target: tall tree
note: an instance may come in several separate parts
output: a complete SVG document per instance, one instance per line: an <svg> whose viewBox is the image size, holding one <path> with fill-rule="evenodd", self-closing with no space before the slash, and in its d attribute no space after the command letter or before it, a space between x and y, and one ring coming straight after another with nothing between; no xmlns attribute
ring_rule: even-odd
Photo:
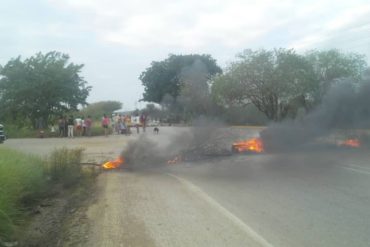
<svg viewBox="0 0 370 247"><path fill-rule="evenodd" d="M350 78L355 82L360 80L362 75L365 70L367 66L364 55L353 53L344 53L340 51L335 49L330 50L322 51L313 50L308 52L305 57L312 65L315 72L316 78L319 84L315 96L316 100L320 102L322 97L325 95L328 90L336 80L346 78Z"/></svg>
<svg viewBox="0 0 370 247"><path fill-rule="evenodd" d="M312 92L315 87L314 72L311 66L303 56L296 54L294 50L276 49L271 51L263 50L254 51L250 50L246 50L238 56L238 61L232 63L225 74L215 78L212 87L213 98L217 101L228 106L244 105L252 103L271 120L279 120L287 114L287 107L295 98L300 97L306 98Z"/></svg>
<svg viewBox="0 0 370 247"><path fill-rule="evenodd" d="M279 120L288 116L296 117L299 108L307 108L320 102L330 87L337 79L346 78L351 78L355 81L360 79L366 67L366 63L363 56L351 53L346 54L336 50L320 51L312 51L303 56L298 54L292 49L275 49L270 51L264 50L253 51L251 50L246 50L238 56L238 60L231 64L224 75L215 77L212 86L212 95L214 100L220 104L226 106L241 106L252 103L271 120Z"/></svg>
<svg viewBox="0 0 370 247"><path fill-rule="evenodd" d="M171 55L166 59L162 61L153 61L150 66L139 76L144 88L143 100L157 103L161 103L165 96L167 95L171 96L175 101L179 95L184 83L183 77L185 69L193 65L196 61L200 61L205 67L207 72L204 79L209 80L214 75L222 72L221 68L217 65L216 60L209 55L204 55L193 54L189 55Z"/></svg>
<svg viewBox="0 0 370 247"><path fill-rule="evenodd" d="M12 59L1 69L0 73L1 77L0 82L0 105L5 114L13 120L22 119L28 119L31 123L35 124L37 119L42 119L47 122L50 116L57 115L67 111L77 110L78 105L82 105L86 104L86 99L91 88L80 74L83 64L80 65L69 62L69 55L53 51L45 54L39 53L24 60L19 57Z"/></svg>

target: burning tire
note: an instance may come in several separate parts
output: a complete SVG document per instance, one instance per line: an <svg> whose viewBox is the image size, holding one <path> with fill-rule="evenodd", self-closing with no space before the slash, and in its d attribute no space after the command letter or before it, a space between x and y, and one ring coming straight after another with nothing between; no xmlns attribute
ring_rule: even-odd
<svg viewBox="0 0 370 247"><path fill-rule="evenodd" d="M264 152L264 146L261 138L252 138L250 139L233 143L232 146L232 153L260 153Z"/></svg>

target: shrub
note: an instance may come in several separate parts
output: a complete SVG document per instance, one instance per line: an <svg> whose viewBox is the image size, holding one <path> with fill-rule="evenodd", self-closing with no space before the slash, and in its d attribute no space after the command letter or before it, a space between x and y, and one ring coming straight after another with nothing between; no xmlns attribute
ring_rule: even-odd
<svg viewBox="0 0 370 247"><path fill-rule="evenodd" d="M57 149L52 152L46 163L46 171L50 178L55 181L60 182L65 186L68 187L78 182L82 175L82 170L80 165L82 156L83 149L79 148L75 149L60 148L62 149Z"/></svg>
<svg viewBox="0 0 370 247"><path fill-rule="evenodd" d="M29 138L36 137L37 135L37 130L27 127L18 127L14 125L9 124L5 124L4 128L7 138Z"/></svg>

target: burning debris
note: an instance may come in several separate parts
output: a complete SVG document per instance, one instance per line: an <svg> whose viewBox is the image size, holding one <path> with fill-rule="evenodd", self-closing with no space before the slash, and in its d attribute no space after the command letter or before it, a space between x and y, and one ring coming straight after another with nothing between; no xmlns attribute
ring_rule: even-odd
<svg viewBox="0 0 370 247"><path fill-rule="evenodd" d="M110 161L107 162L102 165L103 168L108 170L113 169L119 168L119 167L125 163L125 160L123 156L119 156L117 159Z"/></svg>
<svg viewBox="0 0 370 247"><path fill-rule="evenodd" d="M367 130L370 125L370 80L367 79L357 83L349 79L345 79L335 82L322 99L321 104L312 109L306 109L307 114L300 119L288 119L271 125L260 134L267 152L284 151L288 151L311 148L317 148L317 144L323 145L320 140L328 139L331 135L339 130L342 132L357 130ZM369 142L369 133L363 133L359 135L359 139L349 139L344 141L331 143L331 145L357 148L361 146L367 146Z"/></svg>
<svg viewBox="0 0 370 247"><path fill-rule="evenodd" d="M250 139L233 143L232 146L232 152L237 153L246 153L244 152L251 153L259 153L264 152L264 146L261 138L252 138Z"/></svg>
<svg viewBox="0 0 370 247"><path fill-rule="evenodd" d="M338 145L344 147L359 148L361 145L361 141L360 143L359 139L353 138L355 139L346 139L348 140L338 142Z"/></svg>
<svg viewBox="0 0 370 247"><path fill-rule="evenodd" d="M138 169L148 167L167 165L175 165L184 162L191 162L218 157L223 156L229 156L233 154L257 154L275 151L268 149L266 152L265 140L259 137L255 137L248 139L239 141L231 142L223 140L223 142L209 139L203 142L194 143L194 142L188 140L182 145L178 144L177 148L171 150L169 147L165 146L161 148L155 145L151 141L146 138L140 138L129 143L129 147L116 159L107 162L102 165L102 168L107 170L116 169L128 164L132 168ZM352 138L334 142L337 147L359 148L362 144L360 140L361 139ZM317 140L316 144L320 144L324 140ZM172 142L170 147L175 148L174 143L177 142ZM231 143L231 149L227 148ZM235 137L229 137L235 139Z"/></svg>

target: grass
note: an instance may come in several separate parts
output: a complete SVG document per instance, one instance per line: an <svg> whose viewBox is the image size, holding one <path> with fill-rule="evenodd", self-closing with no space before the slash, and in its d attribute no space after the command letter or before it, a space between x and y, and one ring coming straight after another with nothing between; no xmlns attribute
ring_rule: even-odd
<svg viewBox="0 0 370 247"><path fill-rule="evenodd" d="M57 149L52 152L47 160L45 166L45 170L48 175L54 181L62 183L65 187L69 187L75 184L80 180L83 175L83 172L80 164L82 156L83 149L78 148L74 149L60 148L62 149Z"/></svg>
<svg viewBox="0 0 370 247"><path fill-rule="evenodd" d="M46 180L41 159L37 157L23 154L19 152L2 147L0 149L0 239L5 240L12 239L17 230L17 225L21 224L25 216L25 212L30 205L28 204L41 197L45 190Z"/></svg>
<svg viewBox="0 0 370 247"><path fill-rule="evenodd" d="M80 164L82 156L83 149L71 149L63 148L54 150L45 161L37 156L28 155L5 147L0 147L0 247L2 242L16 240L16 236L22 236L22 226L29 219L28 212L44 198L55 194L51 193L61 186L73 190L85 186L93 181L93 179L97 174L96 170L86 169L82 169Z"/></svg>

